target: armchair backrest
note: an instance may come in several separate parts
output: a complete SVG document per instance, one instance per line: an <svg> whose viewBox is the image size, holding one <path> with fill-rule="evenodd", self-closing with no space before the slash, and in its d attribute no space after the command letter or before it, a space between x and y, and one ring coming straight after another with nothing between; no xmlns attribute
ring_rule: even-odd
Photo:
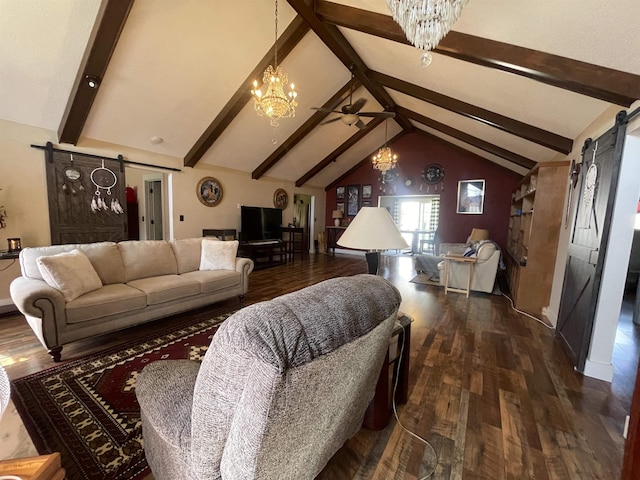
<svg viewBox="0 0 640 480"><path fill-rule="evenodd" d="M237 480L256 478L302 479L315 477L334 453L360 428L365 410L373 396L376 383L387 349L400 302L398 290L379 276L358 275L329 280L273 300L248 306L227 319L217 332L205 356L196 381L192 413L191 470L194 478L227 478Z"/></svg>

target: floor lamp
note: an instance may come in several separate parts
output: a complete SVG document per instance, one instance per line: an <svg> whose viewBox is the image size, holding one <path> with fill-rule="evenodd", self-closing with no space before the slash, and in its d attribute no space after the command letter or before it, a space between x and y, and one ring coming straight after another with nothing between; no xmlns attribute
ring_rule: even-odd
<svg viewBox="0 0 640 480"><path fill-rule="evenodd" d="M369 274L378 274L380 253L382 250L407 248L408 244L401 234L387 209L382 207L362 207L348 227L337 242L338 246L361 250L367 250L366 256Z"/></svg>

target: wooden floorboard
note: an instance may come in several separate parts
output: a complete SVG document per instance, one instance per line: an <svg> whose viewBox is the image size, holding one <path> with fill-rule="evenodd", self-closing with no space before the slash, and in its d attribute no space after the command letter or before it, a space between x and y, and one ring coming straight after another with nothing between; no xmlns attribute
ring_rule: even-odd
<svg viewBox="0 0 640 480"><path fill-rule="evenodd" d="M324 479L421 479L435 468L432 479L615 479L619 477L624 445L622 434L625 417L629 409L634 380L616 374L613 384L585 378L574 372L552 330L512 310L506 297L473 292L469 298L457 293L445 295L440 287L410 283L414 273L411 257L384 256L380 274L395 284L403 296L401 309L414 318L411 336L409 395L408 403L397 408L402 424L431 443L437 454L437 461L430 449L404 431L393 418L387 429L376 432L362 430L342 447L317 478ZM265 300L329 278L367 272L363 257L317 254L280 266L253 272L245 304ZM20 315L0 316L0 360L13 379L53 366L50 359ZM160 320L142 326L65 346L62 360L80 357L128 341L148 335L167 327L167 320ZM214 306L218 308L239 307L238 301L233 299ZM634 366L622 365L617 371L636 371ZM639 338L631 327L624 338ZM625 362L622 354L615 361Z"/></svg>

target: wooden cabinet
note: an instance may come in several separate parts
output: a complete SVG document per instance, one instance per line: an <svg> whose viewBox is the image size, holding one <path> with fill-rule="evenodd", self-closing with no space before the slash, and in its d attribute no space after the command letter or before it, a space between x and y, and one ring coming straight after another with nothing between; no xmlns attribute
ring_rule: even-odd
<svg viewBox="0 0 640 480"><path fill-rule="evenodd" d="M552 285L559 235L562 224L568 177L569 162L540 162L522 179L514 193L511 208L509 226L507 252L505 259L507 270L507 278L515 306L519 309L536 316L541 316L543 307L548 306Z"/></svg>

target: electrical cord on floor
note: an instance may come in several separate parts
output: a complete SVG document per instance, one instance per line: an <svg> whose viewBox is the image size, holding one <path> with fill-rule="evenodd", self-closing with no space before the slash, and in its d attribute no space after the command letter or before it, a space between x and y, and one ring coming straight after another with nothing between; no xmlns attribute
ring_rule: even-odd
<svg viewBox="0 0 640 480"><path fill-rule="evenodd" d="M418 479L419 480L425 480L429 478L434 474L438 461L438 457L436 452L432 445L425 439L411 431L402 424L399 419L396 407L396 400L395 402L397 388L400 375L399 376L406 338L405 326L398 322L403 332L403 337L399 354L392 397L392 401L393 411L398 425L406 432L423 443L432 451L435 462L433 467L430 473Z"/></svg>
<svg viewBox="0 0 640 480"><path fill-rule="evenodd" d="M5 267L1 269L0 268L0 272L4 271L8 269L14 264L16 263L16 260L14 259L13 258L10 264ZM0 480L2 480L1 477Z"/></svg>
<svg viewBox="0 0 640 480"><path fill-rule="evenodd" d="M542 325L551 330L554 330L555 328L554 326L550 325L534 316L527 313L516 308L511 298L500 290L501 295L502 295L508 299L510 303L513 310L521 314L531 318L542 324Z"/></svg>

